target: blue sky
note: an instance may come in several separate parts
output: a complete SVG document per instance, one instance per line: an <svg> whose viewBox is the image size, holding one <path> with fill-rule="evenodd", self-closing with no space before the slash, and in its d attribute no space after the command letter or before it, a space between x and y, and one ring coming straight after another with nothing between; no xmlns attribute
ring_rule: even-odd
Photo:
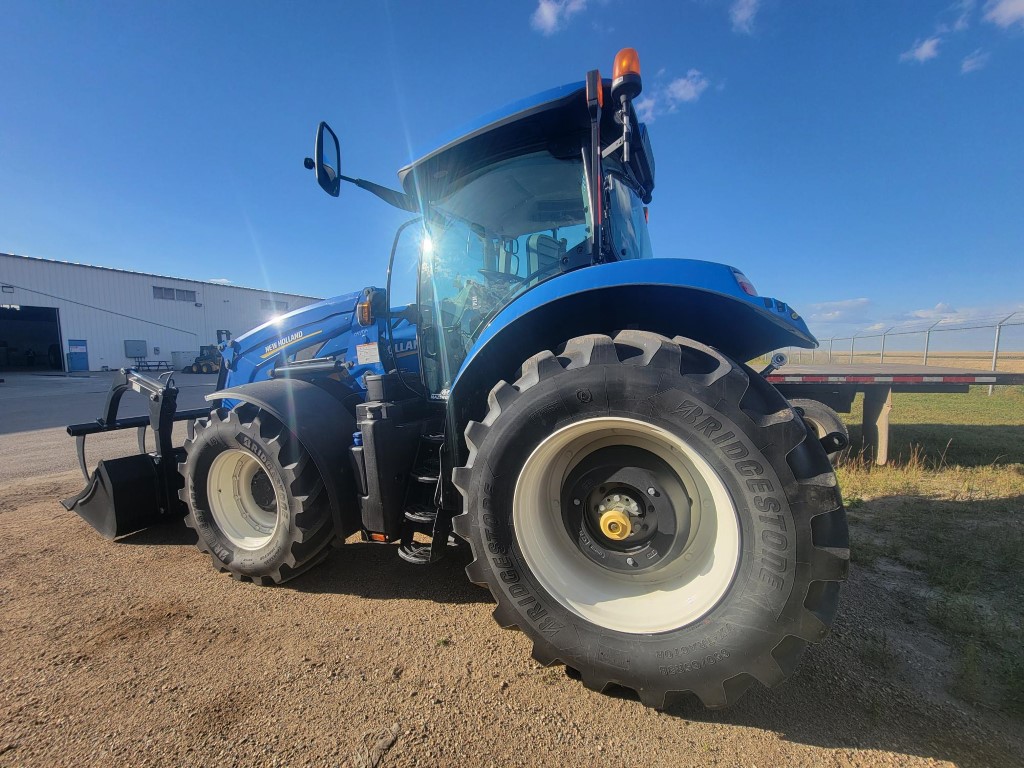
<svg viewBox="0 0 1024 768"><path fill-rule="evenodd" d="M646 87L637 105L649 119L659 177L650 219L655 255L724 261L742 268L762 293L782 298L803 312L818 336L944 317L982 317L1024 308L1024 0L674 0L524 0L513 2L272 3L268 2L78 3L4 0L0 69L0 251L323 295L383 284L387 255L401 214L351 186L336 200L323 194L303 166L319 119L330 121L342 140L344 173L397 186L395 172L435 138L507 102L582 77L592 67L609 76L614 53L627 44L639 49ZM411 269L397 276L398 299L412 298Z"/></svg>

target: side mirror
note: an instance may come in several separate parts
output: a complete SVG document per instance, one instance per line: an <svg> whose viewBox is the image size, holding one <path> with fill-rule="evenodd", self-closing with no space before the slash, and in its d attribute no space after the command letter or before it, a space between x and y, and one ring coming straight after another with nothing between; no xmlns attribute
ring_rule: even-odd
<svg viewBox="0 0 1024 768"><path fill-rule="evenodd" d="M326 122L320 122L317 131L315 145L314 164L316 179L322 189L330 195L335 197L339 196L340 186L340 147L337 137ZM306 168L310 167L307 157Z"/></svg>

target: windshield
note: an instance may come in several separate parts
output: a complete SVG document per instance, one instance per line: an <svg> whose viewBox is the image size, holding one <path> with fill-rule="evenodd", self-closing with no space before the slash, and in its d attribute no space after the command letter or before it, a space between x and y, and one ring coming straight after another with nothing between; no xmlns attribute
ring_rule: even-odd
<svg viewBox="0 0 1024 768"><path fill-rule="evenodd" d="M570 253L588 250L589 224L582 160L560 160L545 151L501 161L479 171L445 197L432 203L423 238L419 298L424 317L424 372L430 393L446 393L467 352L489 319L521 292L564 271Z"/></svg>
<svg viewBox="0 0 1024 768"><path fill-rule="evenodd" d="M434 397L444 398L466 355L490 319L522 292L571 268L590 264L590 217L583 159L561 159L543 151L496 162L470 175L444 197L432 202L421 235L419 292L424 380ZM617 259L651 257L644 208L626 177L616 172L613 164L606 178L609 243Z"/></svg>

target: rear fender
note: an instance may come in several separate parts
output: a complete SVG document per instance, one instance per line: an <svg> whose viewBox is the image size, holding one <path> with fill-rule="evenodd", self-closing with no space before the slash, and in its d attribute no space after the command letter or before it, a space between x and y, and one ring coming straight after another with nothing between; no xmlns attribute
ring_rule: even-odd
<svg viewBox="0 0 1024 768"><path fill-rule="evenodd" d="M449 394L450 427L460 435L468 419L481 419L486 413L486 395L499 379L513 380L520 363L540 351L555 348L574 337L594 333L611 335L622 329L640 329L671 337L680 335L712 346L741 363L762 354L786 346L813 348L818 344L801 317L783 302L772 298L747 295L740 286L734 269L726 265L682 259L649 259L618 262L583 268L546 281L519 297L494 317L467 355Z"/></svg>
<svg viewBox="0 0 1024 768"><path fill-rule="evenodd" d="M316 465L323 481L330 501L336 534L342 539L361 528L361 522L348 449L352 441L352 435L356 428L353 416L341 402L316 385L299 379L275 379L248 384L207 395L209 402L228 398L232 401L250 403L268 412L289 428L299 439Z"/></svg>

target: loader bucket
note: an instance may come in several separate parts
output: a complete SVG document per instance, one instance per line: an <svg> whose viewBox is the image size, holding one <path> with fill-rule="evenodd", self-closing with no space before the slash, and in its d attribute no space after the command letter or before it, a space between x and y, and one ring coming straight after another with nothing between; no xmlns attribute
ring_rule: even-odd
<svg viewBox="0 0 1024 768"><path fill-rule="evenodd" d="M61 502L67 510L76 512L104 537L114 539L166 520L180 520L187 509L177 496L184 481L177 470L178 462L184 460L184 449L171 445L173 422L207 417L209 410L204 408L178 412L176 408L177 390L171 378L162 382L130 369L122 369L109 394L103 415L94 422L70 425L66 431L76 438L79 465L87 484L81 493ZM101 460L95 470L89 475L85 457L85 443L87 435L134 428L139 431L139 455ZM130 390L146 395L150 415L118 419L117 414L121 396ZM145 436L147 430L152 430L155 440L154 451L146 451Z"/></svg>
<svg viewBox="0 0 1024 768"><path fill-rule="evenodd" d="M61 502L67 510L76 512L103 536L108 539L113 539L148 527L160 521L161 515L159 478L153 457L147 454L140 454L129 457L101 460L81 493Z"/></svg>

